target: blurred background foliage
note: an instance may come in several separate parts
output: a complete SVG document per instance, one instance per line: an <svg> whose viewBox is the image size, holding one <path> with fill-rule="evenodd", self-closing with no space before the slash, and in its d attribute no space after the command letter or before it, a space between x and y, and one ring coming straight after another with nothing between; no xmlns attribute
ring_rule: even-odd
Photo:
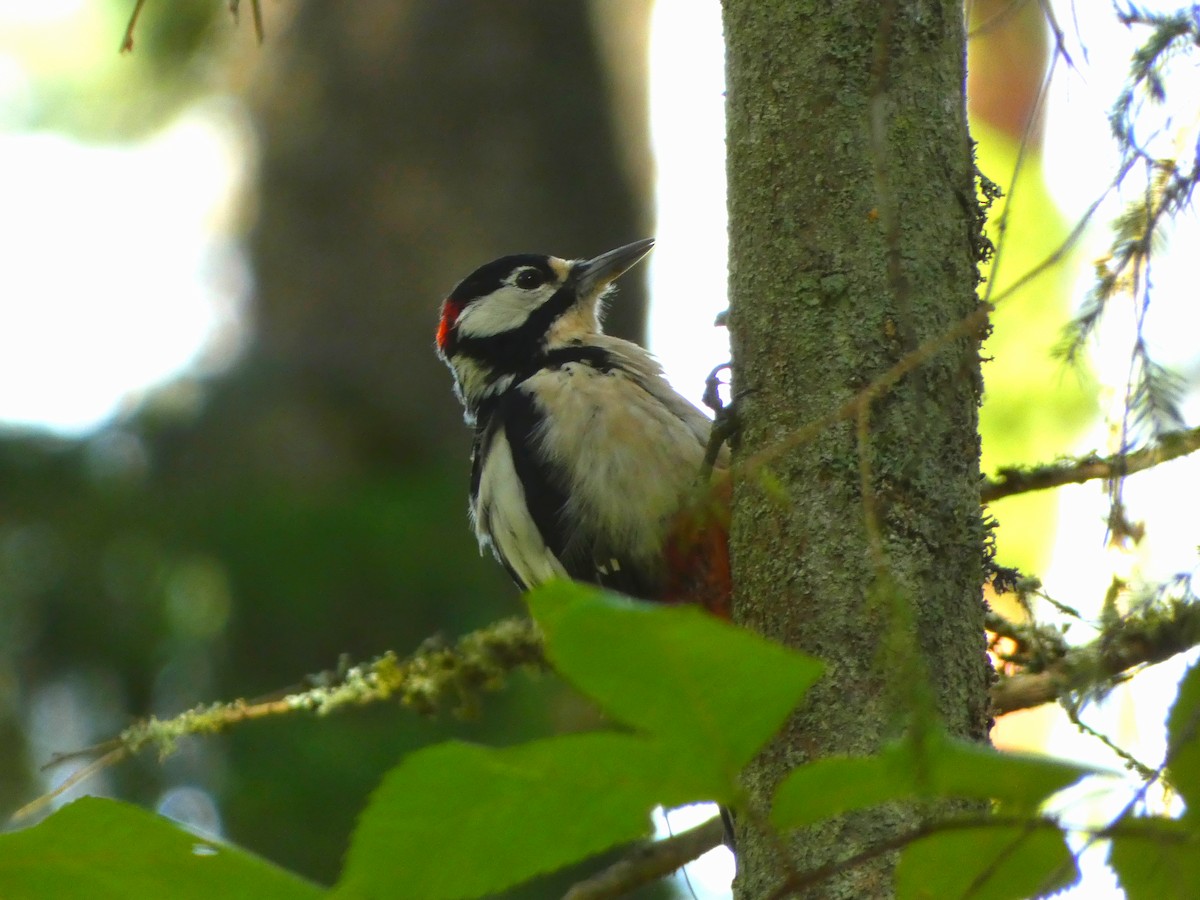
<svg viewBox="0 0 1200 900"><path fill-rule="evenodd" d="M51 752L73 750L111 735L137 716L168 715L207 700L268 693L350 657L409 651L432 634L456 635L519 609L515 591L492 560L480 559L465 516L469 437L431 342L440 297L473 266L504 253L533 249L580 257L654 232L645 89L649 1L366 0L344 5L301 0L266 5L267 41L257 47L247 21L234 28L225 5L204 0L146 5L131 56L116 54L133 2L96 0L60 23L5 26L4 47L20 47L30 78L13 126L117 144L155 132L191 104L220 98L245 116L251 175L234 215L252 275L244 338L231 364L202 367L152 394L94 433L68 439L30 428L0 431L0 809L13 810L64 773L38 773ZM334 878L354 815L383 772L407 750L451 734L501 744L592 721L548 679L518 679L474 720L424 720L386 708L326 720L266 721L188 745L163 765L150 758L124 764L90 785L209 828L319 881ZM985 448L989 465L1054 456L1091 412L1082 392L1062 393L1045 350L1067 313L1064 285L1052 274L1002 309L990 348ZM972 108L983 171L1005 186L1047 57L1037 4L993 22L1005 0L974 4L974 22L992 22L972 44ZM1014 201L1001 281L1014 278L1066 232L1041 188L1035 151ZM1020 536L1019 563L1034 563L1053 523L1048 498L1003 531ZM646 298L630 280L608 329L640 340ZM102 305L121 283L97 283L90 301ZM138 234L129 234L127 266L139 266ZM547 896L545 883L523 895Z"/></svg>
<svg viewBox="0 0 1200 900"><path fill-rule="evenodd" d="M48 786L36 770L50 752L71 750L112 734L135 716L170 714L206 700L274 691L350 657L410 650L435 633L453 636L519 609L516 593L496 564L480 558L466 519L469 435L431 342L441 296L476 264L526 248L582 256L650 233L648 142L644 103L620 104L615 82L643 81L647 3L621 4L635 52L608 53L594 31L600 18L587 2L270 4L267 44L260 49L219 3L147 4L129 56L116 55L131 2L88 3L67 27L9 34L34 61L26 128L59 130L85 140L124 142L161 127L185 105L212 94L236 98L252 124L255 184L240 213L253 276L252 334L234 368L172 387L93 435L74 440L9 429L0 441L0 806L10 811ZM381 776L406 750L451 734L502 744L590 721L547 680L520 679L475 720L424 721L392 709L374 709L328 721L272 722L187 746L163 766L150 758L109 772L100 787L199 824L321 881L333 880L354 815ZM635 283L625 289L612 329L640 340L645 296ZM91 299L100 305L120 284L102 284ZM130 235L129 265L137 266L137 235Z"/></svg>
<svg viewBox="0 0 1200 900"><path fill-rule="evenodd" d="M1051 353L1069 316L1072 266L1056 265L1009 297L1004 293L1063 242L1074 223L1066 220L1049 195L1040 159L1046 110L1042 89L1052 50L1043 10L1038 3L1012 3L1005 0L980 0L970 3L968 89L972 136L977 142L978 168L1005 191L989 211L989 234L999 251L983 272L988 280L980 294L999 299L990 338L984 344L986 395L980 418L983 472L991 475L1004 466L1027 465L1072 454L1077 436L1096 416L1095 385L1088 385L1085 372L1067 370ZM1014 496L996 504L993 511L1000 523L997 538L1001 561L1030 572L1041 571L1047 560L1058 500L1053 491ZM1021 617L1021 611L1005 609L1006 614Z"/></svg>

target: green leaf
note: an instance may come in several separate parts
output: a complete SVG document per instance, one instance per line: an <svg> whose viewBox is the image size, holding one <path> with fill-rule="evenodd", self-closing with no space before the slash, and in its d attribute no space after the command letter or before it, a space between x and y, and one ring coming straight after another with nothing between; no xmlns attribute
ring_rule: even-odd
<svg viewBox="0 0 1200 900"><path fill-rule="evenodd" d="M703 799L729 801L735 795L737 773L777 729L821 671L820 664L691 608L644 605L567 582L532 591L528 602L544 634L547 655L559 673L603 707L615 720L638 730L635 734L606 732L552 738L501 750L451 742L414 753L388 774L358 822L338 891L350 896L392 896L402 884L402 894L431 900L475 897L497 891L649 833L649 809Z"/></svg>
<svg viewBox="0 0 1200 900"><path fill-rule="evenodd" d="M1197 894L1197 887L1200 883L1200 834L1189 827L1187 822L1156 818L1129 819L1121 824L1120 831L1111 838L1109 862L1129 900L1192 900Z"/></svg>
<svg viewBox="0 0 1200 900"><path fill-rule="evenodd" d="M933 744L927 795L998 800L1003 810L1033 812L1051 796L1088 775L1111 773L1104 770L1036 754L1000 751L988 746L952 738L946 738Z"/></svg>
<svg viewBox="0 0 1200 900"><path fill-rule="evenodd" d="M479 897L650 833L649 810L657 803L677 804L685 799L674 785L674 766L658 746L638 736L608 733L566 735L499 750L451 741L413 753L387 775L360 818L352 839L338 894L352 896L410 896L433 900Z"/></svg>
<svg viewBox="0 0 1200 900"><path fill-rule="evenodd" d="M1183 798L1187 806L1186 817L1194 819L1200 816L1200 665L1194 665L1185 675L1180 684L1178 695L1168 718L1167 729L1169 759L1168 768L1168 780Z"/></svg>
<svg viewBox="0 0 1200 900"><path fill-rule="evenodd" d="M826 818L888 802L926 797L998 800L1005 809L1032 812L1051 795L1097 770L1060 760L1029 754L1004 752L934 732L919 746L907 739L887 745L876 757L828 757L799 767L786 777L777 791L771 817L777 828L795 828L813 824Z"/></svg>
<svg viewBox="0 0 1200 900"><path fill-rule="evenodd" d="M732 780L779 728L823 670L820 662L736 627L694 607L640 603L575 584L560 582L543 586L527 595L527 603L544 633L547 655L557 671L617 720L678 748L678 753L722 774L732 790Z"/></svg>
<svg viewBox="0 0 1200 900"><path fill-rule="evenodd" d="M967 828L935 834L911 844L902 852L896 874L896 895L899 900L955 900L960 897L975 900L1018 900L1062 889L1078 880L1078 869L1062 832L1055 827L1028 827L1006 826Z"/></svg>
<svg viewBox="0 0 1200 900"><path fill-rule="evenodd" d="M129 900L170 897L174 900L209 900L214 897L254 900L305 900L325 895L325 890L236 847L192 834L152 813L113 800L85 797L66 806L36 826L0 836L0 896L8 900L73 900Z"/></svg>
<svg viewBox="0 0 1200 900"><path fill-rule="evenodd" d="M827 757L801 766L791 772L779 786L771 812L771 822L776 828L784 829L804 827L839 814L913 796L914 790L910 773L895 770L892 759L886 752L877 757Z"/></svg>

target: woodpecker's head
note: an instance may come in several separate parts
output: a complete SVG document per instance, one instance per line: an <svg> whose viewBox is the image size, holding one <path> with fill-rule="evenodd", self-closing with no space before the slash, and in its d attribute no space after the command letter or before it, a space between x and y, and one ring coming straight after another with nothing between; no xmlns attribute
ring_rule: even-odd
<svg viewBox="0 0 1200 900"><path fill-rule="evenodd" d="M454 371L457 392L470 419L483 399L506 389L518 375L536 368L538 359L548 350L585 341L589 336L601 333L601 302L614 281L647 254L654 241L646 238L587 260L570 261L548 256L529 254L507 256L483 265L457 285L443 304L437 335L438 354Z"/></svg>

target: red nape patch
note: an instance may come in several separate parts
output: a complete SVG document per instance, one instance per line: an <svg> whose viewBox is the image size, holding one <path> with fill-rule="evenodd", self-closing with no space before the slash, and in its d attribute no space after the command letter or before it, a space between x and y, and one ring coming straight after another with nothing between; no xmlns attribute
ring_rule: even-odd
<svg viewBox="0 0 1200 900"><path fill-rule="evenodd" d="M447 299L443 305L441 317L437 331L436 338L438 348L445 352L449 341L451 332L462 309L462 305Z"/></svg>

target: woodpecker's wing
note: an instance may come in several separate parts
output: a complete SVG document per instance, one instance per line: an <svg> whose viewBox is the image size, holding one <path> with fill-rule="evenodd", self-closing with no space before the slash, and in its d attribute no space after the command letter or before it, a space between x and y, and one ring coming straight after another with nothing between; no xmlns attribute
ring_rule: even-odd
<svg viewBox="0 0 1200 900"><path fill-rule="evenodd" d="M470 497L480 543L489 547L520 587L527 588L555 577L567 577L604 586L633 596L652 597L660 586L656 576L652 581L644 565L635 565L596 528L587 527L585 518L569 516L567 487L570 473L540 451L545 422L532 395L518 388L505 392L490 411L486 422L477 435Z"/></svg>
<svg viewBox="0 0 1200 900"><path fill-rule="evenodd" d="M511 388L512 399L505 412L506 430L522 482L531 487L530 512L547 546L571 576L647 599L656 599L665 585L663 542L668 527L695 486L711 424L707 417L667 385L655 360L639 347L616 338L595 334L589 344L567 346L545 355L542 366Z"/></svg>
<svg viewBox="0 0 1200 900"><path fill-rule="evenodd" d="M518 462L525 454L514 451L501 417L493 417L479 431L473 456L471 495L471 511L480 545L489 547L517 584L524 589L568 574L546 542L533 512L555 502L545 489L550 486L541 482L526 483L518 470Z"/></svg>

